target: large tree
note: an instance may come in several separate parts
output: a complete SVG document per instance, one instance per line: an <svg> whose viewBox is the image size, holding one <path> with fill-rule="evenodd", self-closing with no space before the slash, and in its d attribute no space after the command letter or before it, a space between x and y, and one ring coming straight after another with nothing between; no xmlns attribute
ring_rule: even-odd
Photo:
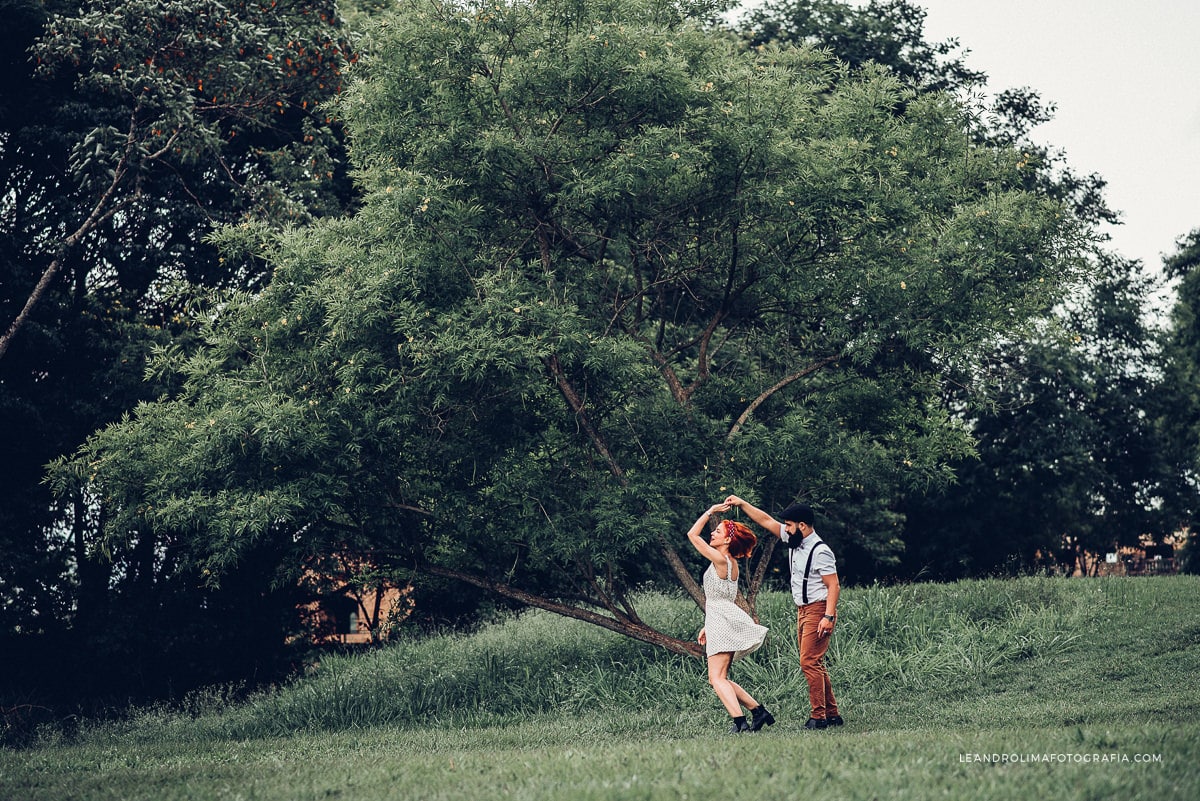
<svg viewBox="0 0 1200 801"><path fill-rule="evenodd" d="M1166 346L1167 368L1162 390L1168 406L1159 419L1172 458L1179 466L1180 475L1194 494L1200 489L1200 346L1200 227L1177 240L1175 251L1164 262L1167 275L1173 280L1176 294L1170 317ZM1193 532L1186 550L1185 568L1191 572L1200 572L1200 547ZM1184 527L1190 530L1194 527L1194 516L1200 505L1194 502L1177 514Z"/></svg>
<svg viewBox="0 0 1200 801"><path fill-rule="evenodd" d="M171 387L142 380L150 347L189 341L178 283L210 288L261 286L270 267L258 258L222 258L206 238L214 226L252 218L275 226L340 212L355 201L344 158L343 132L323 104L338 92L351 51L333 3L287 2L0 0L4 22L0 78L0 528L0 651L22 654L0 668L21 698L76 700L80 694L130 696L188 690L187 682L232 679L212 655L231 663L278 639L256 637L252 625L229 626L230 617L267 612L267 597L255 583L251 603L239 598L237 582L228 582L221 596L180 575L160 541L148 534L111 548L97 538L108 512L101 499L82 491L55 498L44 484L46 463L77 448L88 434ZM146 626L169 618L171 626Z"/></svg>
<svg viewBox="0 0 1200 801"><path fill-rule="evenodd" d="M966 67L965 56L955 39L934 43L927 41L924 30L926 11L911 0L870 0L865 5L833 0L767 0L747 7L739 21L742 35L751 46L775 43L807 44L828 49L839 59L853 68L860 68L870 63L886 66L905 82L932 91L949 91L971 88L986 82L985 74Z"/></svg>
<svg viewBox="0 0 1200 801"><path fill-rule="evenodd" d="M925 10L910 0L876 0L854 4L837 0L767 0L744 13L742 37L753 47L768 43L807 44L827 49L853 68L883 65L916 93L950 91L971 105L982 122L972 130L979 143L1020 149L1028 169L1023 171L1024 188L1064 202L1076 218L1091 223L1120 221L1102 196L1106 182L1098 174L1077 175L1067 162L1064 152L1030 140L1030 131L1053 117L1055 105L1043 102L1037 91L1026 86L988 91L988 76L965 66L967 53L955 39L931 44L924 35ZM997 542L984 534L1004 519L963 510L982 510L1009 489L1006 483L974 492L969 488L983 466L973 458L953 466L961 481L953 487L905 488L881 475L863 476L863 489L827 508L821 531L834 537L851 580L870 580L894 573L901 563L924 570L932 549L947 546L946 574L958 575L964 570L992 571L997 560L992 551ZM1012 403L1021 393L1014 391L1014 376L1022 374L1042 392L1059 392L1054 375L1035 377L1041 359L1071 361L1082 357L1083 350L1069 339L1038 335L1033 349L1021 353L1023 342L1000 343L995 354L983 355L974 372L1008 374L999 391ZM990 445L987 421L994 419L996 408L987 392L956 393L946 401L987 451ZM1007 436L1025 465L1052 472L1058 470L1059 441L1035 436L1035 442ZM1141 268L1099 253L1094 258L1097 275L1106 276L1112 269L1128 278ZM1026 426L1051 428L1057 423L1037 418L1051 408L1033 402L1020 413L1009 407L1000 414L1020 414ZM883 531L892 531L897 543L904 541L905 558L899 548L885 553L865 546ZM1079 403L1078 414L1105 416L1109 424L1121 422L1137 428L1135 416L1113 416ZM1038 527L1037 545L1012 550L1030 553L1058 539ZM1092 307L1092 288L1083 283L1072 291L1078 303ZM923 519L930 515L938 532L958 532L947 543L932 535ZM1067 493L1086 498L1094 489L1077 484ZM1092 521L1072 517L1067 526L1092 526ZM1017 456L995 452L979 454L985 460ZM922 522L906 525L906 510L922 517ZM1081 518L1087 516L1088 501L1074 505ZM1140 432L1129 430L1121 435L1136 440ZM1087 334L1089 344L1105 334ZM1057 321L1046 319L1046 325L1057 330ZM981 536L963 536L969 530Z"/></svg>
<svg viewBox="0 0 1200 801"><path fill-rule="evenodd" d="M879 67L856 73L810 49L768 46L752 52L699 22L712 8L661 0L436 4L410 0L373 32L371 49L339 107L350 129L364 205L353 217L274 234L266 229L227 229L222 240L231 253L254 252L271 262L274 278L262 292L230 295L202 310L204 348L161 351L155 368L183 388L93 437L77 458L57 466L59 488L85 486L114 511L107 525L113 543L153 532L215 583L251 548L273 544L284 575L310 553L339 549L384 554L420 575L450 577L688 654L698 647L641 619L629 591L663 570L700 601L681 535L699 510L733 490L771 509L799 497L818 501L860 491L864 475L909 485L944 480L947 459L967 452L970 438L944 403L946 382L967 380L977 352L1047 310L1079 273L1086 230L1062 203L1026 188L1030 164L1022 152L980 139L968 111L943 94L914 94ZM886 534L863 544L884 553L897 546ZM762 578L763 559L748 585L751 602Z"/></svg>
<svg viewBox="0 0 1200 801"><path fill-rule="evenodd" d="M65 529L79 580L92 576L101 593L109 581L99 565L91 572L85 551L96 513L79 498L70 499L67 512L55 509L41 485L44 463L77 447L86 434L163 389L142 383L145 353L153 343L184 336L171 286L180 280L202 286L242 286L261 282L267 266L259 260L223 261L205 239L215 225L250 217L280 223L341 211L354 197L341 160L341 131L321 104L338 92L349 51L332 5L194 0L79 3L4 0L6 46L0 77L0 346L0 407L6 414L0 457L6 479L0 492L1 538L13 561L0 583L3 612L40 601L41 626L55 619L66 563L18 572L19 563L43 561L57 552ZM33 616L18 614L28 629Z"/></svg>
<svg viewBox="0 0 1200 801"><path fill-rule="evenodd" d="M333 6L244 2L228 4L204 0L137 0L113 4L100 3L50 17L31 51L44 82L31 77L29 90L42 86L67 90L50 109L35 101L33 118L14 118L4 137L12 168L8 179L16 195L4 198L20 234L35 226L39 236L30 237L22 255L39 268L24 303L0 336L0 359L66 266L97 260L89 280L118 285L141 295L163 278L188 276L205 262L187 258L212 223L251 209L260 215L307 216L316 210L341 210L328 186L333 182L331 119L318 106L339 89L348 47L338 33Z"/></svg>
<svg viewBox="0 0 1200 801"><path fill-rule="evenodd" d="M1175 414L1176 390L1153 316L1153 300L1159 287L1138 262L1098 253L1100 271L1090 285L1026 340L1002 342L988 363L1006 366L991 406L976 408L970 419L978 456L955 465L957 483L926 496L912 496L906 501L905 574L948 578L1045 568L1069 571L1093 569L1085 557L1140 543L1147 535L1159 541L1178 530L1194 502L1171 436L1161 423Z"/></svg>

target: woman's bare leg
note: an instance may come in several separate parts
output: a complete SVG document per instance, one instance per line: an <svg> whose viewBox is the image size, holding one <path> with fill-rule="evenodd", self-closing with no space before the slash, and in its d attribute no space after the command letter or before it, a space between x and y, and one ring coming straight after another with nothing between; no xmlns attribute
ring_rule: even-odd
<svg viewBox="0 0 1200 801"><path fill-rule="evenodd" d="M758 705L751 696L735 683L728 679L728 671L732 662L733 652L723 652L708 657L709 682L730 716L735 718L743 715L742 705L746 704L749 709Z"/></svg>

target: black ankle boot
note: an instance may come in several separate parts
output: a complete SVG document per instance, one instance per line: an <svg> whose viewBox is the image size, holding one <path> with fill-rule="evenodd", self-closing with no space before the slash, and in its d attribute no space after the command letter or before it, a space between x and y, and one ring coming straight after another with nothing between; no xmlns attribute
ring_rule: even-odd
<svg viewBox="0 0 1200 801"><path fill-rule="evenodd" d="M734 718L730 732L732 734L738 734L752 731L751 728L747 722L745 716L739 716Z"/></svg>
<svg viewBox="0 0 1200 801"><path fill-rule="evenodd" d="M775 721L773 716L765 707L761 705L751 710L752 717L750 725L750 731L755 732L759 731L764 726L774 725Z"/></svg>

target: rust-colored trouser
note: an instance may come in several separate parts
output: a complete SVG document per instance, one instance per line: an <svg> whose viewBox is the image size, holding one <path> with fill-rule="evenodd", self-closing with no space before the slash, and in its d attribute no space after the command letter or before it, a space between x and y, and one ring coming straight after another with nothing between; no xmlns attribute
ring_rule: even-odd
<svg viewBox="0 0 1200 801"><path fill-rule="evenodd" d="M828 673L824 663L824 659L832 634L824 637L818 636L818 623L823 617L826 607L825 599L798 607L798 618L797 633L801 668L806 678L809 689L812 718L822 720L839 714Z"/></svg>

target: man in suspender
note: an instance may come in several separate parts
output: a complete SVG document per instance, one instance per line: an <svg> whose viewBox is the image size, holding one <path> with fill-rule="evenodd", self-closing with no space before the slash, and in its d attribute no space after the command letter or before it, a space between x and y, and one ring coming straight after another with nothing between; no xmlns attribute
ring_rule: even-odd
<svg viewBox="0 0 1200 801"><path fill-rule="evenodd" d="M756 523L779 537L788 548L792 595L797 607L797 634L801 667L809 687L811 714L804 728L820 729L843 724L834 696L824 659L836 621L836 611L840 590L835 558L831 548L816 534L814 526L815 516L811 507L803 504L792 504L781 513L781 522L737 496L728 496L726 503L741 509Z"/></svg>

